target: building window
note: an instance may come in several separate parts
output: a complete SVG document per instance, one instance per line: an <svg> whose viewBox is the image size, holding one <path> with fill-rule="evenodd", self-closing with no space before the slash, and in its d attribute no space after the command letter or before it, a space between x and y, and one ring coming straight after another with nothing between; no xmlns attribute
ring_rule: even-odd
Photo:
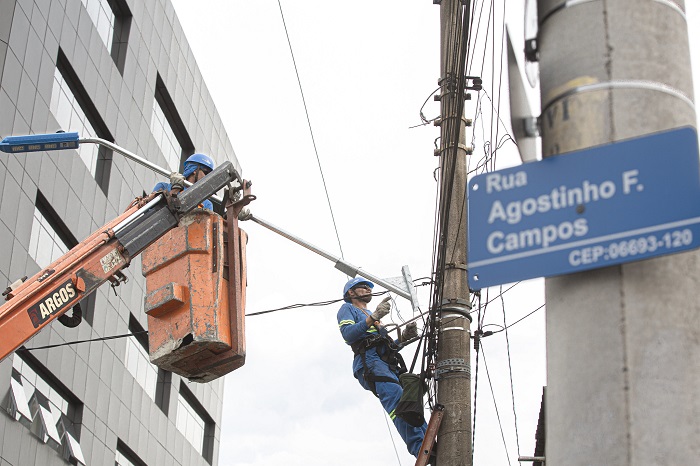
<svg viewBox="0 0 700 466"><path fill-rule="evenodd" d="M177 428L181 431L196 450L201 454L203 450L205 423L203 419L197 413L187 400L181 394L178 399L177 420Z"/></svg>
<svg viewBox="0 0 700 466"><path fill-rule="evenodd" d="M110 141L114 140L67 59L61 50L59 49L54 79L50 108L60 128L65 131L77 131L82 138L97 137ZM81 144L78 149L79 155L92 175L96 180L106 195L108 187L112 155L111 151L95 144Z"/></svg>
<svg viewBox="0 0 700 466"><path fill-rule="evenodd" d="M213 455L213 444L214 422L190 390L186 387L185 383L181 381L176 418L176 426L185 437L198 452L211 464Z"/></svg>
<svg viewBox="0 0 700 466"><path fill-rule="evenodd" d="M12 376L13 383L19 384L23 389L31 417L30 431L41 441L61 453L64 458L73 464L86 465L79 442L79 428L82 416L82 403L73 395L42 365L27 351L18 350L13 357Z"/></svg>
<svg viewBox="0 0 700 466"><path fill-rule="evenodd" d="M147 394L156 404L164 414L168 414L170 395L170 391L172 376L170 372L159 368L150 362L148 335L133 314L130 314L129 325L129 331L134 335L127 340L126 350L125 365L128 370Z"/></svg>
<svg viewBox="0 0 700 466"><path fill-rule="evenodd" d="M63 255L70 249L60 237L58 233L51 223L42 213L40 206L35 206L33 223L30 237L29 254L41 269L45 268Z"/></svg>
<svg viewBox="0 0 700 466"><path fill-rule="evenodd" d="M108 50L111 50L113 42L115 20L115 16L113 11L107 0L82 0L83 3L101 38Z"/></svg>
<svg viewBox="0 0 700 466"><path fill-rule="evenodd" d="M38 191L35 206L28 253L42 270L58 259L78 244L78 242L40 191ZM80 302L83 313L83 318L92 326L94 311L95 295L92 294Z"/></svg>
<svg viewBox="0 0 700 466"><path fill-rule="evenodd" d="M71 90L58 67L55 71L50 108L61 128L67 131L77 131L81 137L90 137L95 136L96 132L90 123ZM91 144L79 145L78 153L92 175L95 176L96 172L98 146Z"/></svg>
<svg viewBox="0 0 700 466"><path fill-rule="evenodd" d="M166 160L166 162L171 171L179 171L182 149L174 133L167 120L163 111L157 101L154 98L151 126L153 134Z"/></svg>
<svg viewBox="0 0 700 466"><path fill-rule="evenodd" d="M115 466L147 466L145 462L138 457L121 439L118 439L116 451Z"/></svg>
<svg viewBox="0 0 700 466"><path fill-rule="evenodd" d="M131 20L131 14L125 0L82 0L83 3L103 42L109 51L120 73L123 73L125 59Z"/></svg>
<svg viewBox="0 0 700 466"><path fill-rule="evenodd" d="M158 368L158 379L156 389L156 404L166 416L168 415L172 382L172 373L168 371Z"/></svg>
<svg viewBox="0 0 700 466"><path fill-rule="evenodd" d="M143 329L133 315L130 315L129 328L130 332L136 335L127 338L125 364L128 370L141 386L150 398L154 401L156 400L156 392L158 377L158 369L155 365L151 364L148 351L148 338Z"/></svg>
<svg viewBox="0 0 700 466"><path fill-rule="evenodd" d="M190 138L160 75L157 75L156 86L151 123L151 131L162 152L171 171L182 171L185 159L194 153L194 147Z"/></svg>
<svg viewBox="0 0 700 466"><path fill-rule="evenodd" d="M29 254L41 268L44 268L60 257L78 244L77 239L72 235L67 227L42 193L41 191L37 191L37 196L35 202L34 220L30 236Z"/></svg>

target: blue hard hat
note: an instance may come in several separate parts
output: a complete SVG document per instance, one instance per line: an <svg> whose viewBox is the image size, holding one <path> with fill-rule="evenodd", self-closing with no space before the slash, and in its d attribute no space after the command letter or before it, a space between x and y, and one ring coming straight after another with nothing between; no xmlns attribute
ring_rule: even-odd
<svg viewBox="0 0 700 466"><path fill-rule="evenodd" d="M368 285L371 289L375 286L372 282L362 277L355 277L347 282L344 287L343 292L344 301L349 303L350 301L346 296L349 290L358 285L363 283Z"/></svg>
<svg viewBox="0 0 700 466"><path fill-rule="evenodd" d="M207 167L210 171L214 169L215 166L213 161L208 155L197 153L192 155L185 161L183 175L186 178L196 171L200 166Z"/></svg>

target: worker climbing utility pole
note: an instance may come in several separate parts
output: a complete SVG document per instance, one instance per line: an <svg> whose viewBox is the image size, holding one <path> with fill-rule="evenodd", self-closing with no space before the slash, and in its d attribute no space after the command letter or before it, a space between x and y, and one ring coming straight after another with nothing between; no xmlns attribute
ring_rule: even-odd
<svg viewBox="0 0 700 466"><path fill-rule="evenodd" d="M466 269L466 246L467 216L465 210L465 200L467 180L467 155L464 114L466 42L470 0L432 0L440 5L441 39L441 64L440 87L441 116L440 165L439 239L436 277L438 292L434 296L432 306L435 311L438 335L435 377L437 384L437 402L444 406L444 415L438 433L437 465L442 466L472 465L470 352L470 303Z"/></svg>
<svg viewBox="0 0 700 466"><path fill-rule="evenodd" d="M700 349L700 300L697 292L700 279L700 252L693 251L553 278L546 279L547 398L546 403L546 466L587 466L593 464L636 466L697 464L700 447L700 416L698 396ZM579 2L538 1L543 156L550 156L684 126L697 126L691 78L687 20L684 0L604 0ZM697 199L671 199L667 202L697 202ZM665 163L664 153L658 153L658 164ZM599 166L599 174L604 178L606 166Z"/></svg>

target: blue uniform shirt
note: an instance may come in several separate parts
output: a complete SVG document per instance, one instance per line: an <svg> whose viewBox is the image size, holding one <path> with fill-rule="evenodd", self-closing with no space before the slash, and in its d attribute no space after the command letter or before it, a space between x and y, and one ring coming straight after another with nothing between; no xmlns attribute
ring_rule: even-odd
<svg viewBox="0 0 700 466"><path fill-rule="evenodd" d="M366 323L367 314L350 303L344 303L338 311L337 318L340 331L346 343L350 345L358 341L371 335L377 334L377 329L373 326L368 327ZM372 362L376 359L380 359L376 352L376 348L371 348L366 353L367 365L373 366ZM353 361L353 373L356 374L358 370L363 369L362 359L358 354ZM380 327L380 335L387 335L387 331L382 327Z"/></svg>
<svg viewBox="0 0 700 466"><path fill-rule="evenodd" d="M170 191L171 187L170 183L163 182L159 182L154 188L152 191L153 192L161 190L166 191ZM213 211L213 206L212 202L207 199L202 203L204 208Z"/></svg>

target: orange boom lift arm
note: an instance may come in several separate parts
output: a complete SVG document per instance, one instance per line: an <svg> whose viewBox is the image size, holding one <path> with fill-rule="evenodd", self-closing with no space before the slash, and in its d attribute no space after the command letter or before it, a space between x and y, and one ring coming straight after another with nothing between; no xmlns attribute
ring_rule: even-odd
<svg viewBox="0 0 700 466"><path fill-rule="evenodd" d="M233 181L238 181L239 185L235 190L242 190L244 183L231 162L224 162L204 178L175 197L169 197L161 192L154 193L132 205L126 212L105 225L53 263L29 279L15 282L3 293L8 301L0 307L0 360L4 359L51 322L62 315L108 280L115 285L126 279L120 271L127 267L132 259L178 224L180 218Z"/></svg>

